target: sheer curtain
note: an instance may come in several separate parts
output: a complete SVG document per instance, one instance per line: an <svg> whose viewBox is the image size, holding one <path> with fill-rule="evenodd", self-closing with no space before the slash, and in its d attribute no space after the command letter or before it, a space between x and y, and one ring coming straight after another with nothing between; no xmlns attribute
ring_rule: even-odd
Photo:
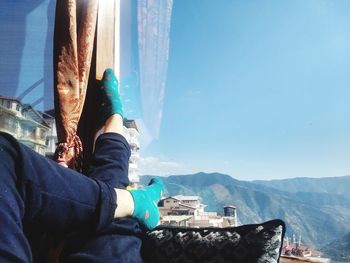
<svg viewBox="0 0 350 263"><path fill-rule="evenodd" d="M169 44L170 24L173 2L173 0L138 0L137 5L138 35L139 56L140 74L140 87L142 114L144 125L150 137L149 139L158 138L159 134L162 115L163 103L166 80L168 60L169 50Z"/></svg>

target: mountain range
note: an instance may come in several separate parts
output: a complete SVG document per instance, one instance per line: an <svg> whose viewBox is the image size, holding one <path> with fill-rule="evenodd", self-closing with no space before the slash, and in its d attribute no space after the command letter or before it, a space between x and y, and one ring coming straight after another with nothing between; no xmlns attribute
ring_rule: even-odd
<svg viewBox="0 0 350 263"><path fill-rule="evenodd" d="M236 205L238 219L241 224L258 223L272 219L279 218L285 221L287 228L286 235L290 237L294 234L298 239L301 234L302 242L317 248L324 247L350 232L350 182L350 176L327 178L300 178L281 180L261 181L245 181L237 180L228 175L217 173L201 173L187 175L175 175L167 177L162 177L166 187L166 196L180 195L197 195L201 197L202 203L207 205L206 211L222 212L225 205ZM145 184L151 176L141 176L141 183Z"/></svg>

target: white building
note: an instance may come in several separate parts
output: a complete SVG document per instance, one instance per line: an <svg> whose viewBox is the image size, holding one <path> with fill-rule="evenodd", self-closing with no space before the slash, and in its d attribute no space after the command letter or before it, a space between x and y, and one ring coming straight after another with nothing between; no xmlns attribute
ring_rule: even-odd
<svg viewBox="0 0 350 263"><path fill-rule="evenodd" d="M31 105L27 104L22 104L19 99L1 96L0 97L0 131L7 132L14 136L17 140L26 145L35 151L43 155L45 154L46 148L46 136L49 131L50 127L43 118L41 114L34 109Z"/></svg>
<svg viewBox="0 0 350 263"><path fill-rule="evenodd" d="M225 222L224 217L220 216L215 212L205 212L204 209L207 206L200 202L200 196L190 196L178 195L165 198L158 205L161 216L161 224L166 224L182 226L195 227L207 227L211 226L216 227L229 226Z"/></svg>
<svg viewBox="0 0 350 263"><path fill-rule="evenodd" d="M194 216L200 212L204 212L204 207L205 206L200 203L199 196L187 196L179 195L175 196L167 197L160 202L159 209L161 214L165 216L168 215L187 215Z"/></svg>
<svg viewBox="0 0 350 263"><path fill-rule="evenodd" d="M50 110L43 113L43 116L46 122L50 127L50 131L49 129L47 136L46 141L47 148L46 149L45 155L51 158L53 157L56 149L58 140L57 136L57 132L54 114L54 110Z"/></svg>
<svg viewBox="0 0 350 263"><path fill-rule="evenodd" d="M129 176L132 186L136 186L139 182L139 175L138 162L140 158L139 153L140 146L139 137L139 132L135 121L124 119L123 123L124 125L124 135L130 146L131 150L131 154L129 162ZM27 112L30 108L31 111L36 112L37 116L36 118L40 120L44 123L43 129L45 129L45 138L38 142L40 146L35 146L41 150L40 153L49 157L53 157L56 149L58 140L57 136L57 132L54 114L54 110L50 110L45 112L41 115L33 109L31 106L27 105ZM14 135L18 139L28 145L27 140L23 137L17 136L18 128L16 131L15 125L16 121L11 120L14 118L4 117L4 115L8 116L7 112L11 112L10 116L17 116L16 119L20 118L20 112L16 109L16 105L20 103L18 100L6 98L0 96L0 131L8 132ZM38 123L34 122L36 126ZM10 110L6 107L10 107Z"/></svg>
<svg viewBox="0 0 350 263"><path fill-rule="evenodd" d="M139 137L139 132L135 121L134 120L130 120L124 119L124 135L130 146L131 150L131 155L129 161L129 178L132 186L137 187L137 186L139 182L139 174L138 163L140 158L139 153L140 146Z"/></svg>

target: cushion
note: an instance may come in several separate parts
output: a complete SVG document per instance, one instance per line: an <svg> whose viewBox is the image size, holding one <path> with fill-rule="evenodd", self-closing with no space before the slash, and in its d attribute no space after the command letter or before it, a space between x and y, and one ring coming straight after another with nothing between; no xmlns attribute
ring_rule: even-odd
<svg viewBox="0 0 350 263"><path fill-rule="evenodd" d="M152 231L147 233L142 248L142 255L145 261L149 263L179 262L219 262L256 263L273 263L279 261L285 230L285 225L283 221L277 219L260 224L243 225L238 227L218 228L211 227L205 228L192 228L168 226L159 226Z"/></svg>

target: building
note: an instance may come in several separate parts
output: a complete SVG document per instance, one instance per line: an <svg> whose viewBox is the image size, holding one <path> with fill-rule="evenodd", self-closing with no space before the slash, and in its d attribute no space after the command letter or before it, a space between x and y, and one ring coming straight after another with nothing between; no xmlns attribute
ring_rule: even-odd
<svg viewBox="0 0 350 263"><path fill-rule="evenodd" d="M224 221L223 225L224 227L228 226L232 226L235 227L239 225L238 222L236 210L236 207L233 205L229 205L224 207L224 218L223 216Z"/></svg>
<svg viewBox="0 0 350 263"><path fill-rule="evenodd" d="M35 110L31 105L27 104L22 104L21 101L15 98L0 96L0 131L6 132L12 134L17 140L26 145L35 151L45 156L46 146L46 138L50 128L40 113Z"/></svg>
<svg viewBox="0 0 350 263"><path fill-rule="evenodd" d="M22 104L18 99L0 96L0 131L6 132L12 134L17 139L24 144L43 155L50 157L53 157L56 149L58 140L55 120L54 115L54 110L50 110L43 113L39 113L30 104ZM132 185L136 186L139 182L139 177L138 162L140 157L138 152L140 148L139 137L139 132L135 121L124 119L124 135L130 146L131 150L131 156L129 162L129 177Z"/></svg>
<svg viewBox="0 0 350 263"><path fill-rule="evenodd" d="M234 213L223 217L219 215L215 212L208 212L204 211L206 205L202 204L199 196L191 196L178 195L174 196L171 196L161 200L158 206L160 211L161 217L161 224L182 226L195 227L210 227L208 226L218 227L235 226L237 223L237 219L232 217L237 215L234 209Z"/></svg>
<svg viewBox="0 0 350 263"><path fill-rule="evenodd" d="M140 146L139 137L140 135L135 121L133 120L124 119L124 135L130 146L131 151L131 155L129 161L129 177L131 184L133 187L137 187L137 186L139 182L139 174L138 163L140 158L139 153Z"/></svg>
<svg viewBox="0 0 350 263"><path fill-rule="evenodd" d="M282 263L330 263L331 261L330 259L326 258L308 257L302 258L304 257L298 257L282 255L279 262Z"/></svg>
<svg viewBox="0 0 350 263"><path fill-rule="evenodd" d="M171 196L161 200L158 205L161 216L161 224L170 225L187 226L191 226L193 222L194 217L200 213L200 212L204 212L204 205L200 204L199 196L188 196L179 195L175 196Z"/></svg>
<svg viewBox="0 0 350 263"><path fill-rule="evenodd" d="M161 224L168 225L173 225L177 226L186 227L189 225L189 221L191 220L192 216L182 215L170 215L168 216L162 216L161 220Z"/></svg>
<svg viewBox="0 0 350 263"><path fill-rule="evenodd" d="M18 99L0 96L0 131L6 132L11 134L21 142L43 155L50 157L53 157L56 149L58 140L55 120L54 115L54 110L50 110L43 113L39 113L30 104L22 104ZM139 182L139 177L138 162L140 157L138 152L140 148L139 137L139 132L135 121L124 119L124 135L130 146L131 150L131 156L129 162L129 178L133 186L136 186Z"/></svg>
<svg viewBox="0 0 350 263"><path fill-rule="evenodd" d="M288 236L284 238L284 240L282 248L282 255L280 261L282 263L295 263L301 262L324 263L329 263L331 260L327 258L322 257L323 253L312 248L311 247L301 243L301 236L299 236L299 239L297 243L296 239L294 234L291 242L289 242L289 238Z"/></svg>
<svg viewBox="0 0 350 263"><path fill-rule="evenodd" d="M45 154L48 157L53 158L57 145L58 140L57 136L57 132L55 119L54 114L54 110L50 110L43 113L43 117L50 128L48 134L47 133L46 144L47 146Z"/></svg>
<svg viewBox="0 0 350 263"><path fill-rule="evenodd" d="M164 215L186 215L193 216L197 215L201 212L204 212L204 205L200 203L199 196L188 196L179 195L175 196L167 197L160 202L159 209L161 214Z"/></svg>

